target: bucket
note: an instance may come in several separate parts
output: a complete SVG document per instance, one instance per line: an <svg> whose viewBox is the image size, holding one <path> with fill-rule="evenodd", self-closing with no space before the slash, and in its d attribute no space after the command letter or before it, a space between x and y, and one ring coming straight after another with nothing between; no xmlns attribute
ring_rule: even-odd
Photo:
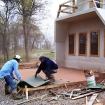
<svg viewBox="0 0 105 105"><path fill-rule="evenodd" d="M86 78L86 79L88 87L95 86L96 86L95 78L94 75L92 76Z"/></svg>

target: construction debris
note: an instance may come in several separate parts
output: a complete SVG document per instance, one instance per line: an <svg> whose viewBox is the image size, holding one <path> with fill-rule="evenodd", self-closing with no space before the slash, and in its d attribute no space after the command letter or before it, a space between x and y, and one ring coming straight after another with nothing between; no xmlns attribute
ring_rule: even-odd
<svg viewBox="0 0 105 105"><path fill-rule="evenodd" d="M4 81L3 79L0 83L0 87L2 87L2 90L0 92L0 105L33 105L31 104L38 105L87 105L89 102L89 105L104 105L105 101L104 99L105 95L104 87L104 82L103 80L105 79L100 79L96 80L96 83L101 85L96 85L95 88L89 87L88 89L87 84L87 82L86 81L78 82L71 82L67 83L65 82L61 85L62 84L56 85L52 84L52 85L37 87L36 89L30 88L26 88L26 89L31 90L33 91L34 89L34 94L33 94L30 96L28 96L28 100L26 100L24 93L23 95L23 99L14 101L11 97L12 97L11 95L7 96L5 96L4 91ZM92 97L94 96L94 100L93 98L90 97ZM87 99L87 104L86 101L86 97ZM99 83L103 83L103 84L101 84ZM27 90L23 89L25 91ZM104 101L101 101L103 99ZM20 94L19 92L18 94ZM95 96L93 95L95 94ZM91 103L90 101L91 99ZM99 88L96 88L97 87ZM21 88L20 89L22 90Z"/></svg>

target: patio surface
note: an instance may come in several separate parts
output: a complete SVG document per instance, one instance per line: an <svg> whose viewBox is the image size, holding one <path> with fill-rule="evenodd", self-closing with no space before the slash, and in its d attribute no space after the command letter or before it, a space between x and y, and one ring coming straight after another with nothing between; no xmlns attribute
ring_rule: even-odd
<svg viewBox="0 0 105 105"><path fill-rule="evenodd" d="M85 76L84 75L83 70L74 69L61 67L60 69L59 67L58 73L55 74L55 79L57 80L61 79L70 80L72 82L82 81L86 80ZM21 69L19 70L21 77L22 75L22 79L25 80L33 75L35 75L35 73L37 69ZM42 72L41 71L39 75L44 78L45 78L45 74Z"/></svg>

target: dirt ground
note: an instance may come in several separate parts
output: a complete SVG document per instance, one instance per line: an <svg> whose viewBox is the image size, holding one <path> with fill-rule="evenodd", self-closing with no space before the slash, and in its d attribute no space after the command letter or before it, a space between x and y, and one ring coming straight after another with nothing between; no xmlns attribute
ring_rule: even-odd
<svg viewBox="0 0 105 105"><path fill-rule="evenodd" d="M57 101L55 100L48 102L52 97L53 96L49 95L49 90L56 91L57 93L62 92L66 92L66 88L64 87L61 87L57 88L49 89L45 90L41 90L35 91L33 95L29 96L29 100L30 99L36 98L36 99L32 101L22 104L20 105L81 105L85 104L86 100L85 98L81 98L76 100L72 100L68 97L65 97L67 98L61 96ZM84 74L83 70L72 69L68 68L61 67L60 69L59 67L58 73L55 74L55 76L56 80L63 79L69 80L71 82L85 81L86 79L84 75ZM9 95L5 96L4 91L4 83L2 84L0 84L0 105L19 105L16 103L19 103L25 101L26 99L25 95L23 95L23 99L19 100L15 100L15 101L13 100L11 95ZM24 80L34 75L37 69L33 69L35 68L31 69L20 69L19 71L23 79ZM82 88L86 85L82 84L76 84L78 85L68 86L67 86L69 90L75 89L78 88ZM97 98L98 99L100 100L105 98L105 90L104 92L100 92ZM45 97L42 101L41 97L40 99L37 99L37 97L43 96L44 95ZM44 79L45 77L45 76L43 72L41 72L40 74ZM95 72L95 76L98 76L97 72L96 74ZM89 100L91 96L88 96L88 98ZM0 83L2 83L1 81ZM96 104L96 101L95 102Z"/></svg>

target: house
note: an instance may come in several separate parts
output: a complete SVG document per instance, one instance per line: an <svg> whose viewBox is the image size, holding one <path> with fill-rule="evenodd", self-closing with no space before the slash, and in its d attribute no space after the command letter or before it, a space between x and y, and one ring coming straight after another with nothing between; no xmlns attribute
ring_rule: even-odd
<svg viewBox="0 0 105 105"><path fill-rule="evenodd" d="M97 71L105 71L105 0L69 0L68 2L62 3L59 7L59 9L57 17L55 21L55 40L54 38L56 45L56 55L55 53L56 60L59 66L68 67L68 68L87 69L91 69ZM61 15L61 13L65 13L67 15Z"/></svg>

